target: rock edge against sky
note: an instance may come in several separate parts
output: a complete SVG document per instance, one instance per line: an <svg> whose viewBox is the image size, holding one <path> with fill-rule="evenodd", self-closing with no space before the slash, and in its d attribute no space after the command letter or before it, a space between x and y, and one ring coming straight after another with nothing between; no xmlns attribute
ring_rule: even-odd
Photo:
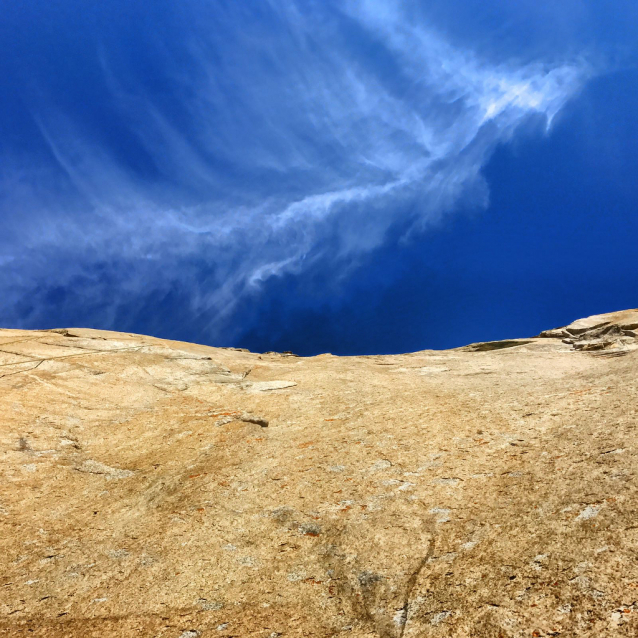
<svg viewBox="0 0 638 638"><path fill-rule="evenodd" d="M310 358L209 347L130 334L81 329L45 331L0 330L0 395L2 455L0 493L0 636L141 636L173 638L204 636L334 636L391 638L425 636L635 636L638 632L636 433L638 406L638 309L584 319L535 338L477 344L458 349L387 356L337 357L327 354Z"/></svg>

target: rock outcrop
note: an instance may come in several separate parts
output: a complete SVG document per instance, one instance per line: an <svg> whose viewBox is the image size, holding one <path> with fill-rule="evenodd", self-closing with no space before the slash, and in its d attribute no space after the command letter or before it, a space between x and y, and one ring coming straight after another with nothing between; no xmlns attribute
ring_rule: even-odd
<svg viewBox="0 0 638 638"><path fill-rule="evenodd" d="M355 638L594 636L638 636L638 454L638 310L588 318L533 338L392 356L337 357L328 354L309 358L199 346L136 335L81 329L45 331L0 330L0 636L203 637L341 636Z"/></svg>

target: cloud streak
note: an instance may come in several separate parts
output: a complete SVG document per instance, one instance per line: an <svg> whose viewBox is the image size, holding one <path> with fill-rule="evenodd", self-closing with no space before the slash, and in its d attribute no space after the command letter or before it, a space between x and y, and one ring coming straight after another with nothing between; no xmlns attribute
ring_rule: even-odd
<svg viewBox="0 0 638 638"><path fill-rule="evenodd" d="M1 285L5 300L0 315L4 325L37 326L72 317L86 324L125 329L128 317L149 310L149 301L178 290L193 317L206 317L203 339L217 343L233 340L233 316L239 299L254 295L268 278L285 273L300 273L317 260L356 267L358 258L379 246L397 224L418 233L461 207L486 207L489 192L480 172L496 146L509 140L531 117L543 118L547 126L594 72L581 58L553 64L538 60L523 64L504 59L496 64L450 43L432 25L413 20L402 3L362 0L337 5L270 0L257 9L243 3L187 3L165 42L150 31L141 35L149 61L144 63L95 30L88 53L105 102L90 122L77 114L78 105L60 106L56 83L25 89L26 100L44 145L39 157L20 157L13 148L5 152L5 171L1 176L4 241L0 239Z"/></svg>

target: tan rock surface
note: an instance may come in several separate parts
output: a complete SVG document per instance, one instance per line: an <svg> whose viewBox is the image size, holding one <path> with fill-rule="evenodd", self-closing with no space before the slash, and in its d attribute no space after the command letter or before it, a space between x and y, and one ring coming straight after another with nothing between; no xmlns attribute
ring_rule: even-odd
<svg viewBox="0 0 638 638"><path fill-rule="evenodd" d="M198 636L326 636L400 638L427 636L638 636L638 514L636 429L638 424L638 310L578 322L536 338L393 356L301 358L206 347L134 335L79 329L50 332L0 330L0 635L194 638Z"/></svg>

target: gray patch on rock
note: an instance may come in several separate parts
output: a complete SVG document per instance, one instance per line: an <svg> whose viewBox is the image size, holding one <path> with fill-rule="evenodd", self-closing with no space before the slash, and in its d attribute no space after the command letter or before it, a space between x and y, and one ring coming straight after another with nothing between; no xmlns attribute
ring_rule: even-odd
<svg viewBox="0 0 638 638"><path fill-rule="evenodd" d="M378 461L370 468L370 471L374 472L383 470L388 469L392 467L392 463L388 460L387 459L383 459Z"/></svg>
<svg viewBox="0 0 638 638"><path fill-rule="evenodd" d="M75 468L78 472L105 476L107 480L128 478L134 475L134 471L111 467L97 461L90 459L83 462L80 466Z"/></svg>
<svg viewBox="0 0 638 638"><path fill-rule="evenodd" d="M588 520L594 518L599 514L602 505L589 505L584 508L576 518L577 521L584 520Z"/></svg>
<svg viewBox="0 0 638 638"><path fill-rule="evenodd" d="M274 518L278 523L283 524L287 523L292 520L294 512L293 508L285 507L280 507L271 511L270 516Z"/></svg>
<svg viewBox="0 0 638 638"><path fill-rule="evenodd" d="M461 480L461 479L454 477L450 477L452 478L439 478L432 481L433 485L434 484L449 486L453 486L451 487L458 485Z"/></svg>
<svg viewBox="0 0 638 638"><path fill-rule="evenodd" d="M224 603L217 601L209 601L201 597L197 602L197 604L202 610L207 611L218 611L224 608Z"/></svg>
<svg viewBox="0 0 638 638"><path fill-rule="evenodd" d="M305 523L298 527L299 533L303 535L310 536L319 536L322 531L322 527L319 525L311 523Z"/></svg>
<svg viewBox="0 0 638 638"><path fill-rule="evenodd" d="M429 510L430 513L436 515L436 523L444 523L450 521L450 509L436 507Z"/></svg>
<svg viewBox="0 0 638 638"><path fill-rule="evenodd" d="M358 581L360 586L364 589L369 589L377 583L384 579L379 575L372 572L366 571L362 571L358 576Z"/></svg>
<svg viewBox="0 0 638 638"><path fill-rule="evenodd" d="M286 389L297 385L297 383L292 381L276 380L272 381L245 382L240 385L241 388L250 393L266 392Z"/></svg>
<svg viewBox="0 0 638 638"><path fill-rule="evenodd" d="M448 611L441 611L434 614L429 622L433 627L438 625L451 615L452 612Z"/></svg>

